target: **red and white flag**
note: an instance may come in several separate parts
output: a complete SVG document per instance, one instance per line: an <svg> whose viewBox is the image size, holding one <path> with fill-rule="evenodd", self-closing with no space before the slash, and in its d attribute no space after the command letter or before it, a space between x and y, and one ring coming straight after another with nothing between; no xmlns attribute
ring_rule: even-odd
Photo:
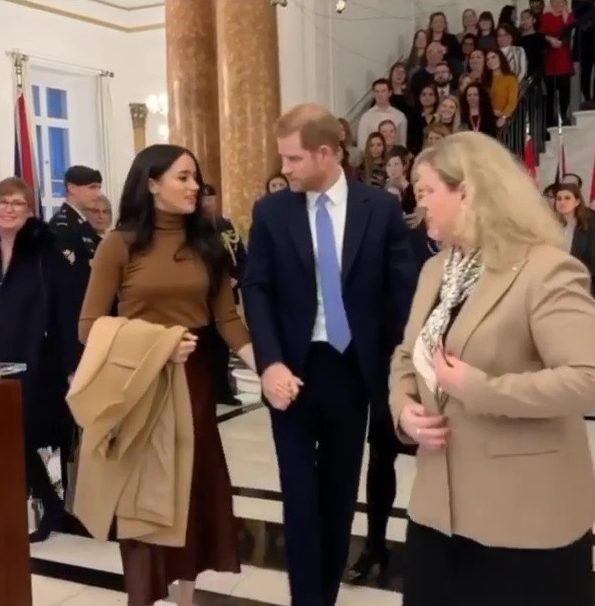
<svg viewBox="0 0 595 606"><path fill-rule="evenodd" d="M533 140L529 132L527 132L525 140L524 157L524 161L527 171L532 178L535 182L538 187L539 185L537 179L537 161L535 145Z"/></svg>
<svg viewBox="0 0 595 606"><path fill-rule="evenodd" d="M32 187L36 197L36 215L41 216L41 204L38 179L36 167L35 156L28 116L26 101L23 90L19 86L17 93L15 104L15 150L14 162L15 166L14 171L15 176L20 177Z"/></svg>

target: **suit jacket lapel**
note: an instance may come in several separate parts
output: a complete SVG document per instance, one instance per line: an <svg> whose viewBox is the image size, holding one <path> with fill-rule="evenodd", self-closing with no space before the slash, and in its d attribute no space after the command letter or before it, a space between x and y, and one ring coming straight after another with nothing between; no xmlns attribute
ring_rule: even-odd
<svg viewBox="0 0 595 606"><path fill-rule="evenodd" d="M462 308L447 336L445 347L447 351L458 357L462 357L465 347L476 328L495 306L513 284L526 262L526 258L503 270L496 272L486 270L480 278L475 288Z"/></svg>
<svg viewBox="0 0 595 606"><path fill-rule="evenodd" d="M343 283L345 283L352 268L361 244L367 225L370 213L370 209L366 197L357 191L358 187L348 182L348 191L344 239L342 249L342 275Z"/></svg>
<svg viewBox="0 0 595 606"><path fill-rule="evenodd" d="M293 194L287 206L287 223L290 234L299 256L305 268L309 272L315 272L313 243L308 216L307 202L305 194Z"/></svg>

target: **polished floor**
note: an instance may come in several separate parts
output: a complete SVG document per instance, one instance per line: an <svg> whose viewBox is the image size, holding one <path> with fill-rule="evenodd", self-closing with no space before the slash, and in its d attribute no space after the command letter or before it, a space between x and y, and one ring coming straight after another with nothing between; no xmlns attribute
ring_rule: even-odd
<svg viewBox="0 0 595 606"><path fill-rule="evenodd" d="M255 396L242 394L244 406L237 408L220 406L218 411L220 428L234 490L234 510L241 523L242 572L238 575L206 572L197 579L196 604L200 606L238 606L289 605L290 601L285 568L284 542L281 524L282 516L277 469L268 415ZM102 543L83 537L55 533L49 540L31 547L33 575L34 606L111 606L127 604L122 589L122 571L117 544ZM404 456L397 459L398 494L389 524L388 536L392 553L388 586L380 588L371 583L364 587L342 586L337 606L399 606L401 602L403 542L406 528L405 509L409 496L415 468L414 458ZM351 560L361 551L366 530L364 484L361 482L358 507L352 529ZM588 428L592 449L595 454L595 421L588 421ZM169 600L175 601L175 586Z"/></svg>

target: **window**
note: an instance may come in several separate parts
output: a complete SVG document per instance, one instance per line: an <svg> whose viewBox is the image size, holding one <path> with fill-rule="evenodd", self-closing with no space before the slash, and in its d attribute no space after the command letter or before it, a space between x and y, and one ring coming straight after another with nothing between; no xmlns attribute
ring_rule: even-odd
<svg viewBox="0 0 595 606"><path fill-rule="evenodd" d="M63 90L52 88L46 88L47 96L47 114L49 118L66 119L68 118L67 105L67 93Z"/></svg>
<svg viewBox="0 0 595 606"><path fill-rule="evenodd" d="M34 115L38 118L41 114L40 103L40 93L39 86L35 85L32 88L33 95Z"/></svg>
<svg viewBox="0 0 595 606"><path fill-rule="evenodd" d="M33 107L35 118L36 149L38 164L38 172L44 217L47 221L55 213L62 203L65 197L64 174L71 163L70 154L70 125L68 121L68 90L36 84L32 86Z"/></svg>
<svg viewBox="0 0 595 606"><path fill-rule="evenodd" d="M85 74L69 73L32 64L30 77L32 88L32 104L38 173L44 218L49 220L61 206L66 196L64 181L64 175L69 166L76 164L83 164L102 170L102 161L96 77Z"/></svg>
<svg viewBox="0 0 595 606"><path fill-rule="evenodd" d="M51 189L52 197L57 198L64 198L66 194L64 182L64 175L70 164L69 141L69 131L67 128L53 127L49 127L48 132L50 159Z"/></svg>
<svg viewBox="0 0 595 606"><path fill-rule="evenodd" d="M42 199L45 198L44 159L43 147L42 143L43 137L42 128L39 124L35 126L36 138L36 149L38 165L37 167L40 191Z"/></svg>

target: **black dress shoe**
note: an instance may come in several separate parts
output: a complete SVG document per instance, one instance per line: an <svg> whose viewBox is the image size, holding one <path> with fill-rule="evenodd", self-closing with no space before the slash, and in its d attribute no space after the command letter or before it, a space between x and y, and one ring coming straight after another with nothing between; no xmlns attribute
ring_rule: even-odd
<svg viewBox="0 0 595 606"><path fill-rule="evenodd" d="M364 551L353 566L347 572L344 579L346 583L354 585L362 585L375 578L377 586L384 587L388 585L388 572L389 556L388 552L377 554Z"/></svg>
<svg viewBox="0 0 595 606"><path fill-rule="evenodd" d="M58 532L63 530L64 528L66 516L65 512L61 512L54 515L47 514L43 516L39 523L37 530L29 534L29 543L38 543L47 540L52 532Z"/></svg>
<svg viewBox="0 0 595 606"><path fill-rule="evenodd" d="M220 404L223 404L229 406L234 406L239 407L243 405L243 402L231 394L221 399Z"/></svg>

